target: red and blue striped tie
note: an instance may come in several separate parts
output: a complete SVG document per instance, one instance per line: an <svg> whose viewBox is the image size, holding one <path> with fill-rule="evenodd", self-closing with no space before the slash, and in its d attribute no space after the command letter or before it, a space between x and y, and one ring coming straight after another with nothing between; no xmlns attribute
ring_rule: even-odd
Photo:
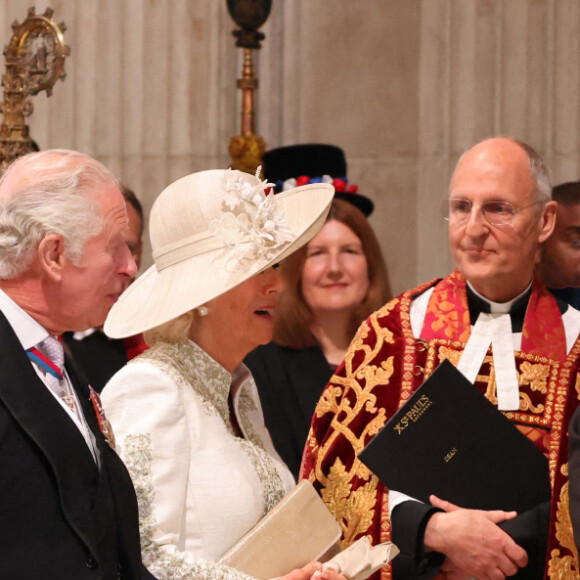
<svg viewBox="0 0 580 580"><path fill-rule="evenodd" d="M64 362L64 353L62 345L56 338L50 336L38 345L42 350L35 347L31 348L26 351L29 358L45 372L45 378L47 386L62 398L67 394L60 382L64 379L62 370Z"/></svg>

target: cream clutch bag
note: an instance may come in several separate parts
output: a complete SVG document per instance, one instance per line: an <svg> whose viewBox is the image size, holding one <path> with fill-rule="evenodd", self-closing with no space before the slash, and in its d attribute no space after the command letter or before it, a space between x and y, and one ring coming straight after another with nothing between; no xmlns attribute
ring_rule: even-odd
<svg viewBox="0 0 580 580"><path fill-rule="evenodd" d="M260 580L265 580L281 576L314 560L325 561L340 552L339 540L341 535L340 527L312 485L304 479L288 494L220 559L220 563L230 566Z"/></svg>

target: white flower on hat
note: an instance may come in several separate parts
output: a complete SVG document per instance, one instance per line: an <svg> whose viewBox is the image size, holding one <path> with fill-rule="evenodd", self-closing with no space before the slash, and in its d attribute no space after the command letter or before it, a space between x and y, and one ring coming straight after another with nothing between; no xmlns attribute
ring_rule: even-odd
<svg viewBox="0 0 580 580"><path fill-rule="evenodd" d="M265 190L272 185L259 179L260 166L256 173L256 183L252 184L242 178L239 173L228 170L223 177L222 184L225 193L224 204L227 209L219 219L212 220L208 226L209 232L222 240L232 251L226 265L230 269L238 269L244 262L262 259L268 260L276 254L281 247L291 242L294 236L286 221L283 211L279 208L274 194L266 195Z"/></svg>

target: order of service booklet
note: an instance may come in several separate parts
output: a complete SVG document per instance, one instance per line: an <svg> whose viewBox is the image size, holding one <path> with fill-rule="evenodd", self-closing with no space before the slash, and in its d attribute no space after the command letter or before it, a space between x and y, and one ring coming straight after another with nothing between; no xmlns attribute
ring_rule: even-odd
<svg viewBox="0 0 580 580"><path fill-rule="evenodd" d="M387 487L428 503L431 493L464 508L491 510L496 509L525 511L550 499L548 459L494 406L446 359L397 412L359 455L360 460L377 475Z"/></svg>
<svg viewBox="0 0 580 580"><path fill-rule="evenodd" d="M340 552L339 540L341 535L340 527L312 485L304 479L289 493L239 541L220 559L220 563L230 566L258 579L269 579L281 576L314 560L325 561Z"/></svg>

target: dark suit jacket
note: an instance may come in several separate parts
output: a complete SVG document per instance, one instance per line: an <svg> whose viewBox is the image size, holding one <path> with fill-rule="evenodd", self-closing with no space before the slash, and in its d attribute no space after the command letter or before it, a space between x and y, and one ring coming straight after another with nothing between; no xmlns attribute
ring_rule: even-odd
<svg viewBox="0 0 580 580"><path fill-rule="evenodd" d="M67 367L89 426L96 438L102 466L98 469L84 439L72 421L35 373L26 354L4 315L0 312L0 509L0 577L12 580L43 578L66 580L101 579L105 580L153 578L141 564L136 497L128 472L117 455L109 446L100 431L87 386L77 380L73 369Z"/></svg>

